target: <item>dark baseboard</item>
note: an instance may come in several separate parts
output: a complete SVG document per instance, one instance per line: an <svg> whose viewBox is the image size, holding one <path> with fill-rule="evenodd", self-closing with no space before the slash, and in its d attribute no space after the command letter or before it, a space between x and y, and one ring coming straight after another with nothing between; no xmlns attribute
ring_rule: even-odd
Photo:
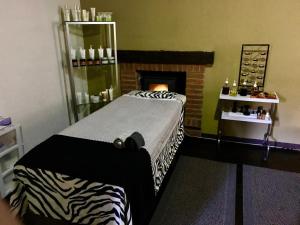
<svg viewBox="0 0 300 225"><path fill-rule="evenodd" d="M263 140L257 139L242 138L238 137L226 136L222 136L222 140L228 142L233 142L249 144L254 145L261 145L263 144ZM287 150L291 150L300 151L300 144L288 143L282 142L270 141L270 146L273 148L277 148ZM213 134L208 134L202 133L201 137L206 138L213 139L217 139L217 135Z"/></svg>

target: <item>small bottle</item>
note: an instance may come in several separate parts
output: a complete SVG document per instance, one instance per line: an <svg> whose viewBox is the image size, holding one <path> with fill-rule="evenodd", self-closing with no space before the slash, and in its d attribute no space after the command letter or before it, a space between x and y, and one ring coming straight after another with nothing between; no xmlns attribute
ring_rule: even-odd
<svg viewBox="0 0 300 225"><path fill-rule="evenodd" d="M271 118L270 113L268 112L266 112L265 118L266 120L270 120Z"/></svg>
<svg viewBox="0 0 300 225"><path fill-rule="evenodd" d="M235 79L231 88L230 87L229 95L232 96L237 96L237 87Z"/></svg>
<svg viewBox="0 0 300 225"><path fill-rule="evenodd" d="M256 113L257 113L257 119L261 119L262 117L263 107L262 106L258 106Z"/></svg>
<svg viewBox="0 0 300 225"><path fill-rule="evenodd" d="M90 45L89 54L88 65L93 65L93 64L95 57L95 51L92 47L92 45Z"/></svg>
<svg viewBox="0 0 300 225"><path fill-rule="evenodd" d="M90 97L88 93L86 91L84 94L84 99L86 104L89 104L90 100Z"/></svg>
<svg viewBox="0 0 300 225"><path fill-rule="evenodd" d="M98 50L98 54L100 59L102 59L104 56L104 50L100 44L100 46Z"/></svg>
<svg viewBox="0 0 300 225"><path fill-rule="evenodd" d="M261 114L261 119L264 120L265 120L266 114L267 113L266 110L263 110Z"/></svg>
<svg viewBox="0 0 300 225"><path fill-rule="evenodd" d="M106 91L102 91L102 100L103 102L107 102L108 100L108 89L104 90Z"/></svg>
<svg viewBox="0 0 300 225"><path fill-rule="evenodd" d="M246 81L244 81L240 90L240 95L243 96L247 96L248 90L247 91L247 86L245 85L247 85Z"/></svg>
<svg viewBox="0 0 300 225"><path fill-rule="evenodd" d="M92 7L94 8L90 8L91 14L91 18L94 23L96 16L96 8Z"/></svg>
<svg viewBox="0 0 300 225"><path fill-rule="evenodd" d="M251 91L251 95L254 96L256 96L259 92L257 85L257 82L255 81Z"/></svg>
<svg viewBox="0 0 300 225"><path fill-rule="evenodd" d="M70 9L69 11L68 7L66 3L64 10L63 11L64 17L64 21L70 21L71 20L70 17L71 19L70 14Z"/></svg>
<svg viewBox="0 0 300 225"><path fill-rule="evenodd" d="M224 85L222 89L222 94L224 95L228 95L229 93L229 88L230 90L229 86L229 82L227 77L224 84Z"/></svg>
<svg viewBox="0 0 300 225"><path fill-rule="evenodd" d="M100 44L100 46L98 50L99 62L99 64L103 64L102 63L104 56L104 50Z"/></svg>
<svg viewBox="0 0 300 225"><path fill-rule="evenodd" d="M74 21L78 21L79 20L78 17L77 6L75 3L74 9L72 9L71 13L72 11L72 20Z"/></svg>
<svg viewBox="0 0 300 225"><path fill-rule="evenodd" d="M77 11L76 9L77 13L78 21L82 21L81 12L80 6L78 4L77 7Z"/></svg>
<svg viewBox="0 0 300 225"><path fill-rule="evenodd" d="M82 21L86 21L87 17L86 19L87 15L87 11L84 9L81 10L81 15Z"/></svg>
<svg viewBox="0 0 300 225"><path fill-rule="evenodd" d="M77 102L76 100L77 104L78 105L83 104L83 97L82 92L76 92L76 98Z"/></svg>
<svg viewBox="0 0 300 225"><path fill-rule="evenodd" d="M234 114L235 113L237 112L237 103L235 100L233 103L233 106L231 110Z"/></svg>
<svg viewBox="0 0 300 225"><path fill-rule="evenodd" d="M79 66L76 56L76 50L72 48L71 49L72 66L74 67L78 67Z"/></svg>
<svg viewBox="0 0 300 225"><path fill-rule="evenodd" d="M110 101L113 101L114 96L113 95L113 90L112 86L110 86L109 91L109 95Z"/></svg>
<svg viewBox="0 0 300 225"><path fill-rule="evenodd" d="M100 99L98 100L103 101L103 96L102 92L99 92L99 96L98 94L99 98Z"/></svg>
<svg viewBox="0 0 300 225"><path fill-rule="evenodd" d="M80 66L86 66L86 53L85 49L84 49L80 47Z"/></svg>
<svg viewBox="0 0 300 225"><path fill-rule="evenodd" d="M250 106L248 105L246 105L242 108L244 108L243 111L243 115L248 116L251 114L250 111Z"/></svg>
<svg viewBox="0 0 300 225"><path fill-rule="evenodd" d="M110 48L106 48L107 57L109 60L112 56L112 49Z"/></svg>

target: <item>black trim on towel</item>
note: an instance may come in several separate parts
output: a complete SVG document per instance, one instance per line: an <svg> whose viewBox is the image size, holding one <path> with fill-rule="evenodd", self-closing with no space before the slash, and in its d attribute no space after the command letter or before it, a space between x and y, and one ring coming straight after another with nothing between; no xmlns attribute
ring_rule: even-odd
<svg viewBox="0 0 300 225"><path fill-rule="evenodd" d="M149 215L153 209L155 196L153 179L152 174L151 159L149 153L143 148L136 151L115 148L113 144L109 143L84 139L60 135L54 135L35 147L15 164L20 165L33 169L41 169L68 175L72 177L109 184L116 185L124 188L130 204L133 220L133 224L144 224Z"/></svg>

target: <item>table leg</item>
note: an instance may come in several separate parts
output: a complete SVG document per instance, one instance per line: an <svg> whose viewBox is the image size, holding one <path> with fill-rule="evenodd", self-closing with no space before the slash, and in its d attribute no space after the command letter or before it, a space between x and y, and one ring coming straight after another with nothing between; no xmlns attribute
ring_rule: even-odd
<svg viewBox="0 0 300 225"><path fill-rule="evenodd" d="M266 146L266 152L264 157L264 161L266 161L268 159L270 148L269 142L269 138L271 130L271 124L269 124L267 130L267 131L264 136L264 141L263 145Z"/></svg>
<svg viewBox="0 0 300 225"><path fill-rule="evenodd" d="M217 138L217 148L219 151L221 143L222 129L222 119L219 119L218 123Z"/></svg>
<svg viewBox="0 0 300 225"><path fill-rule="evenodd" d="M264 158L265 162L268 158L270 150L269 139L269 138L271 134L271 130L272 130L273 125L274 124L269 124L267 130L267 131L264 136L264 146L266 146L266 152ZM275 117L274 119L275 108L275 104L272 103L271 105L270 114L272 118L273 123L274 123Z"/></svg>

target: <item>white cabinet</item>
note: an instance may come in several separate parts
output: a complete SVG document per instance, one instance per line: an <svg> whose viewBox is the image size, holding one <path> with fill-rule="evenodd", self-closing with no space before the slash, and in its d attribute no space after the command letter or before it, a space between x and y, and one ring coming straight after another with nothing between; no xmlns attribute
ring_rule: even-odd
<svg viewBox="0 0 300 225"><path fill-rule="evenodd" d="M224 128L222 122L224 120L234 121L238 121L250 123L265 124L267 125L267 130L264 136L264 144L267 148L267 150L264 159L266 160L268 156L270 148L269 143L269 137L271 133L274 115L275 109L275 105L279 103L279 99L277 95L274 99L263 98L259 98L251 97L250 95L244 96L237 95L237 96L224 95L221 90L219 97L221 107L221 114L219 119L218 130L218 146L219 146ZM250 103L265 104L270 105L269 112L271 117L266 117L263 119L258 119L256 112L253 112L249 115L245 115L241 112L232 112L230 108L226 110L224 106L226 101L230 101L234 104L243 102L241 103L245 104Z"/></svg>
<svg viewBox="0 0 300 225"><path fill-rule="evenodd" d="M11 125L0 130L0 192L2 197L6 196L12 188L13 171L13 167L15 163L19 158L23 156L24 152L23 142L22 138L21 127L20 125Z"/></svg>

